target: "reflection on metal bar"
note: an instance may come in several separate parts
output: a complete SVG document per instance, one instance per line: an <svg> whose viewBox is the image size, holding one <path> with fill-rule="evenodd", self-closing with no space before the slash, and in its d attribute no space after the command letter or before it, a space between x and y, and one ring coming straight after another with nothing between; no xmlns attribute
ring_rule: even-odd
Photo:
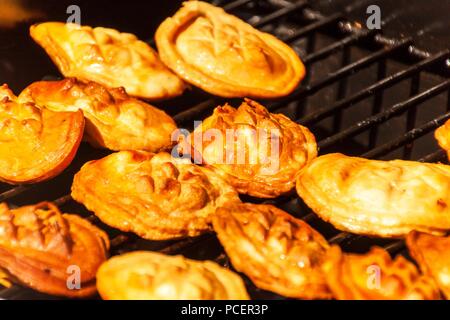
<svg viewBox="0 0 450 320"><path fill-rule="evenodd" d="M231 11L239 8L249 3L255 1L253 0L236 0L238 1L231 2L223 6L223 9L227 11Z"/></svg>
<svg viewBox="0 0 450 320"><path fill-rule="evenodd" d="M288 43L292 42L311 33L312 32L319 30L319 29L338 22L342 17L341 13L337 13L313 23L306 26L293 33L293 34L283 38L283 42L284 41Z"/></svg>
<svg viewBox="0 0 450 320"><path fill-rule="evenodd" d="M298 2L282 8L272 13L267 15L260 19L256 22L251 24L253 27L258 28L262 27L282 17L292 13L303 8L308 5L307 1L300 1Z"/></svg>

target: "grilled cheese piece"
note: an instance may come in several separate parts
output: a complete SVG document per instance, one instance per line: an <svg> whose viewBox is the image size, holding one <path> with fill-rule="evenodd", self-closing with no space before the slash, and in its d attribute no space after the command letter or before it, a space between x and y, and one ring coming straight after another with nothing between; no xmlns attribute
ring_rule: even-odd
<svg viewBox="0 0 450 320"><path fill-rule="evenodd" d="M272 98L288 95L295 89L305 74L305 67L293 49L272 35L259 31L233 15L228 14L222 9L202 1L188 1L183 3L183 7L172 17L168 18L159 26L155 38L161 60L179 76L187 82L215 95L226 97L239 97Z"/></svg>
<svg viewBox="0 0 450 320"><path fill-rule="evenodd" d="M450 166L439 164L434 164L400 160L386 161L370 160L362 158L346 156L342 154L329 154L318 157L302 170L297 179L297 192L309 207L324 220L331 223L337 228L341 230L359 234L383 237L403 237L413 230L423 231L435 234L441 234L450 229Z"/></svg>
<svg viewBox="0 0 450 320"><path fill-rule="evenodd" d="M444 149L447 153L447 154L450 159L450 120L447 120L446 122L435 131L434 135L440 147Z"/></svg>
<svg viewBox="0 0 450 320"><path fill-rule="evenodd" d="M84 124L84 119L81 111L54 112L44 106L38 106L32 102L20 102L6 84L0 87L0 180L12 184L34 183L47 180L57 175L70 164L76 153L83 136Z"/></svg>
<svg viewBox="0 0 450 320"><path fill-rule="evenodd" d="M86 163L75 176L72 188L72 197L77 201L82 203L105 223L126 232L133 232L146 239L153 240L165 240L198 235L211 230L210 219L218 206L240 201L237 192L218 176L208 169L194 165L187 159L174 158L168 153L153 154L144 152L128 151L122 151L110 155L102 159Z"/></svg>
<svg viewBox="0 0 450 320"><path fill-rule="evenodd" d="M306 223L271 205L257 205L247 204L228 205L218 209L217 214L213 216L213 227L234 268L248 276L257 287L288 297L310 299L318 299L331 298L321 267L329 245L323 237Z"/></svg>
<svg viewBox="0 0 450 320"><path fill-rule="evenodd" d="M445 237L437 236L424 233L412 231L406 238L409 251L412 257L415 259L423 273L428 275L433 278L447 299L450 299L450 236Z"/></svg>
<svg viewBox="0 0 450 320"><path fill-rule="evenodd" d="M236 274L210 261L195 261L179 256L169 256L153 252L138 251L114 257L103 264L97 272L97 287L102 298L108 300L245 300L249 299L242 279Z"/></svg>
<svg viewBox="0 0 450 320"><path fill-rule="evenodd" d="M0 204L0 269L5 270L3 277L44 293L61 296L72 297L86 297L96 293L95 278L98 267L106 260L109 247L109 241L107 235L87 221L78 216L70 214L62 214L54 204L46 202L35 205L26 206L15 209L9 209L5 203Z"/></svg>
<svg viewBox="0 0 450 320"><path fill-rule="evenodd" d="M124 87L129 94L133 96L154 100L166 99L180 95L185 88L183 81L170 71L159 59L158 55L150 46L136 38L133 34L120 32L114 29L109 28L82 26L73 23L47 22L31 26L30 35L47 53L65 77L74 77L86 82L93 81L110 88Z"/></svg>
<svg viewBox="0 0 450 320"><path fill-rule="evenodd" d="M216 108L211 116L205 119L186 140L180 144L183 152L189 152L221 176L241 193L262 198L272 198L289 193L295 186L296 177L301 169L308 163L317 156L317 148L314 136L308 129L292 121L287 117L281 114L272 114L263 106L254 101L247 99L236 109L227 104Z"/></svg>
<svg viewBox="0 0 450 320"><path fill-rule="evenodd" d="M440 299L440 294L438 289L431 278L425 275L421 275L415 266L402 256L392 259L387 251L381 248L375 247L369 252L365 254L344 254L338 246L333 246L328 253L323 268L329 286L335 298L339 300L431 300Z"/></svg>
<svg viewBox="0 0 450 320"><path fill-rule="evenodd" d="M86 132L85 137L93 146L117 151L122 150L144 150L154 152L164 149L168 149L173 144L171 139L172 135L177 128L174 120L163 111L139 100L129 96L123 88L108 89L94 82L83 83L74 78L69 78L59 81L42 81L36 82L27 87L19 96L19 100L23 102L29 102L45 106L54 111L73 111L82 110L86 120Z"/></svg>

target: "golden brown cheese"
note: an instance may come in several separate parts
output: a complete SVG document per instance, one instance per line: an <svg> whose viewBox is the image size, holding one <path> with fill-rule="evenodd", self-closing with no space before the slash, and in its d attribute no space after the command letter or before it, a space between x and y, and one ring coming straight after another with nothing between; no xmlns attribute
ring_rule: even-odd
<svg viewBox="0 0 450 320"><path fill-rule="evenodd" d="M333 294L334 298L341 300L427 300L440 299L439 291L430 277L421 275L415 266L404 258L400 256L393 260L388 253L384 249L376 247L372 248L371 251L365 254L344 254L338 246L333 246L328 253L323 268L327 278L327 282Z"/></svg>
<svg viewBox="0 0 450 320"><path fill-rule="evenodd" d="M133 34L120 32L114 29L109 28L82 26L73 23L48 22L34 25L30 28L30 35L47 53L65 77L75 77L84 81L93 81L110 88L123 87L133 96L156 100L169 98L181 95L185 87L184 83L161 62L157 54L150 46L136 38Z"/></svg>
<svg viewBox="0 0 450 320"><path fill-rule="evenodd" d="M206 164L233 186L241 193L263 198L273 198L287 193L294 188L296 177L301 169L309 162L317 156L317 148L314 136L307 128L297 124L282 114L272 114L266 108L254 101L247 99L236 109L227 105L215 109L212 115L204 120L195 130L182 145L182 151L190 150L193 155L199 158L202 163Z"/></svg>
<svg viewBox="0 0 450 320"><path fill-rule="evenodd" d="M122 151L108 156L102 159L86 163L75 176L72 188L72 195L74 199L82 203L105 223L123 231L131 231L146 239L155 240L161 240L192 236L196 236L210 230L210 216L215 213L216 207L240 200L236 191L219 177L209 170L192 164L189 160L174 158L169 153L159 153L155 155L150 153L131 151Z"/></svg>
<svg viewBox="0 0 450 320"><path fill-rule="evenodd" d="M41 81L33 83L24 90L19 97L22 102L30 101L39 105L43 105L54 111L73 111L82 110L86 120L86 138L92 145L113 150L144 150L153 152L168 148L172 145L171 136L177 128L174 120L163 111L139 100L130 97L123 88L108 89L94 82L83 83L73 78L69 78L58 81Z"/></svg>
<svg viewBox="0 0 450 320"><path fill-rule="evenodd" d="M447 153L447 154L450 159L450 120L447 120L444 125L440 126L435 132L435 137L438 142L439 146L444 149Z"/></svg>
<svg viewBox="0 0 450 320"><path fill-rule="evenodd" d="M95 280L97 269L106 259L109 246L109 241L106 234L82 218L71 214L62 214L54 204L43 202L36 205L26 206L10 210L5 203L0 204L0 266L11 280L48 294L71 297L84 297L93 295L96 291ZM80 288L74 287L79 279ZM76 275L71 282L70 275ZM68 284L74 285L71 290Z"/></svg>
<svg viewBox="0 0 450 320"><path fill-rule="evenodd" d="M338 229L359 234L387 237L397 237L404 236L412 230L424 231L436 234L441 234L450 229L450 167L445 165L398 160L388 161L379 161L347 156L340 154L328 154L317 158L300 173L297 180L297 192L309 207L323 219L331 223Z"/></svg>
<svg viewBox="0 0 450 320"><path fill-rule="evenodd" d="M318 298L330 298L331 296L321 269L328 247L327 241L316 231L304 222L271 205L257 205L248 203L222 207L217 210L217 215L213 216L213 225L219 239L231 261L234 268L248 276L256 286L279 294L287 297L313 299Z"/></svg>
<svg viewBox="0 0 450 320"><path fill-rule="evenodd" d="M210 261L195 261L179 256L169 256L153 252L138 251L114 257L103 264L97 272L97 287L102 298L109 300L245 300L249 298L242 280L238 275Z"/></svg>
<svg viewBox="0 0 450 320"><path fill-rule="evenodd" d="M81 111L67 112L55 112L48 109L44 106L40 108L32 103L21 103L6 84L0 88L0 180L13 184L33 183L49 179L57 175L69 165L74 157L82 139L84 127L84 119Z"/></svg>
<svg viewBox="0 0 450 320"><path fill-rule="evenodd" d="M177 74L187 82L215 95L226 97L245 97L272 98L287 95L295 89L305 73L305 68L295 51L272 35L259 31L233 15L228 14L222 9L201 1L188 1L183 3L183 7L172 17L166 19L157 30L155 38L161 60Z"/></svg>
<svg viewBox="0 0 450 320"><path fill-rule="evenodd" d="M410 254L417 262L423 273L428 275L433 278L447 299L450 299L450 236L445 237L437 236L414 231L407 235L407 244Z"/></svg>

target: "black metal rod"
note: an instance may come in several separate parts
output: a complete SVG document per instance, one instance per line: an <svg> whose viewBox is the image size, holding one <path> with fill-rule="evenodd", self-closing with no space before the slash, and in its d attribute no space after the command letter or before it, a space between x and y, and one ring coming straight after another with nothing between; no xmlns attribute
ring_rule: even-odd
<svg viewBox="0 0 450 320"><path fill-rule="evenodd" d="M401 50L405 49L410 45L411 41L410 39L405 39L402 41L397 43L390 48L379 50L338 70L329 74L326 78L319 80L305 87L301 87L288 96L268 106L270 110L276 110L281 108L291 101L299 99L312 94L332 83L358 71L381 59L385 58Z"/></svg>
<svg viewBox="0 0 450 320"><path fill-rule="evenodd" d="M361 155L362 157L369 158L374 158L379 157L388 153L402 146L423 136L432 130L443 124L446 120L450 118L450 112L448 112L432 120L417 128L413 128L413 129L407 132L402 136L389 142L384 144L369 151Z"/></svg>
<svg viewBox="0 0 450 320"><path fill-rule="evenodd" d="M58 206L61 206L67 203L68 202L73 200L70 194L57 198L59 199L54 200L53 203Z"/></svg>
<svg viewBox="0 0 450 320"><path fill-rule="evenodd" d="M449 89L447 96L447 111L450 111L450 91Z"/></svg>
<svg viewBox="0 0 450 320"><path fill-rule="evenodd" d="M446 152L443 150L438 150L418 160L420 162L437 162L441 160L446 159Z"/></svg>
<svg viewBox="0 0 450 320"><path fill-rule="evenodd" d="M249 3L255 1L253 0L238 0L229 3L223 6L223 9L227 11L231 11L239 8Z"/></svg>
<svg viewBox="0 0 450 320"><path fill-rule="evenodd" d="M282 17L297 11L307 6L309 2L305 1L300 1L290 5L282 8L272 13L265 16L257 21L253 23L251 23L253 27L258 28L260 28Z"/></svg>
<svg viewBox="0 0 450 320"><path fill-rule="evenodd" d="M405 244L404 240L397 240L399 241L395 241L385 246L383 248L391 254L395 254L405 248Z"/></svg>
<svg viewBox="0 0 450 320"><path fill-rule="evenodd" d="M338 86L337 90L336 101L340 101L340 100L344 99L347 93L347 87L348 77L346 77L341 80L343 81L338 82ZM341 130L342 120L342 110L338 110L334 115L333 122L333 132L335 133L340 131ZM344 67L350 63L351 55L351 48L347 45L342 52L341 67Z"/></svg>
<svg viewBox="0 0 450 320"><path fill-rule="evenodd" d="M447 50L439 53L432 57L424 60L406 69L400 71L356 93L343 100L336 103L328 107L322 108L317 111L306 116L298 120L299 123L306 125L319 121L333 114L335 110L346 108L362 100L371 96L376 92L392 86L393 85L430 66L444 60L450 56L450 51Z"/></svg>
<svg viewBox="0 0 450 320"><path fill-rule="evenodd" d="M203 242L214 237L213 234L205 234L207 235L200 236L193 238L186 238L178 241L174 243L159 250L158 251L158 252L166 254L175 254L187 249L187 248L191 247L196 244Z"/></svg>
<svg viewBox="0 0 450 320"><path fill-rule="evenodd" d="M339 13L337 13L313 23L310 24L298 30L291 35L290 35L286 37L282 40L288 43L292 42L311 33L327 26L335 23L342 19L342 15Z"/></svg>
<svg viewBox="0 0 450 320"><path fill-rule="evenodd" d="M302 60L306 64L310 64L319 60L323 59L332 54L348 46L357 42L375 35L377 30L365 30L360 32L352 34L345 38L319 50L314 53L307 56Z"/></svg>
<svg viewBox="0 0 450 320"><path fill-rule="evenodd" d="M332 244L339 244L345 241L346 241L352 237L357 235L345 232L341 232L339 233L328 240L329 243Z"/></svg>
<svg viewBox="0 0 450 320"><path fill-rule="evenodd" d="M373 99L372 111L371 115L377 114L381 111L383 103L383 90L379 90L375 92ZM375 147L378 136L378 126L374 126L370 131L369 134L369 141L368 145L370 149L374 148L374 145ZM377 81L381 81L380 80L385 78L386 76L386 59L382 59L378 64L377 77Z"/></svg>
<svg viewBox="0 0 450 320"><path fill-rule="evenodd" d="M325 148L330 146L333 144L355 135L363 131L367 128L376 124L382 123L388 120L394 116L407 110L407 109L431 98L450 88L450 79L449 79L407 100L396 104L390 108L376 115L370 117L342 131L319 142L318 144L320 148Z"/></svg>
<svg viewBox="0 0 450 320"><path fill-rule="evenodd" d="M407 113L406 126L406 132L411 131L414 127L415 129L416 123L417 107L415 106L411 108L410 108ZM410 91L410 96L414 96L415 95L419 92L420 86L420 72L414 75L411 80ZM403 159L410 159L411 157L413 146L413 141L409 144L405 145L403 152Z"/></svg>
<svg viewBox="0 0 450 320"><path fill-rule="evenodd" d="M219 105L221 100L216 98L213 98L206 100L188 109L176 114L173 118L178 125L179 123L179 125L191 120L196 119L206 111Z"/></svg>
<svg viewBox="0 0 450 320"><path fill-rule="evenodd" d="M24 192L32 187L31 185L18 185L20 186L13 187L10 189L1 193L0 196L0 202L5 201Z"/></svg>

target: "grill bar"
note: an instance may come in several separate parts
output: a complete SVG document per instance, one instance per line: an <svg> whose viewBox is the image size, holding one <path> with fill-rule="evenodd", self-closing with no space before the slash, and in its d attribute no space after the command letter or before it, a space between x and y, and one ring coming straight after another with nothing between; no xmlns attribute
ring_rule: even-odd
<svg viewBox="0 0 450 320"><path fill-rule="evenodd" d="M343 19L342 15L339 13L337 13L309 25L295 32L291 35L284 38L283 40L288 43L293 42L298 39L307 35L322 28L326 27L332 24L336 24L339 20Z"/></svg>
<svg viewBox="0 0 450 320"><path fill-rule="evenodd" d="M383 102L383 91L377 91L374 95L373 103L372 108L372 115L379 113L381 111ZM386 59L382 59L378 64L377 77L378 82L386 77ZM369 148L371 148L375 147L377 139L378 133L378 127L376 126L372 128L371 129L369 135Z"/></svg>
<svg viewBox="0 0 450 320"><path fill-rule="evenodd" d="M353 126L346 129L339 133L320 141L318 144L321 149L326 148L347 138L363 131L368 127L372 125L381 123L406 110L409 108L419 104L441 93L450 88L450 80L446 80L440 84L433 87L405 101L392 106L391 108L357 123Z"/></svg>
<svg viewBox="0 0 450 320"><path fill-rule="evenodd" d="M325 107L302 118L298 122L304 125L309 125L332 115L334 111L347 108L364 99L370 97L374 94L399 82L425 69L430 66L443 61L450 57L450 53L449 50L439 53L432 57L424 60L411 67L402 70L393 75L383 79L372 85L356 93L351 96L340 101L328 107Z"/></svg>
<svg viewBox="0 0 450 320"><path fill-rule="evenodd" d="M24 185L20 185L15 187L14 187L0 194L0 202L2 201L6 201L6 200L19 194L31 188L31 186Z"/></svg>
<svg viewBox="0 0 450 320"><path fill-rule="evenodd" d="M379 157L388 153L418 138L423 136L434 129L435 129L442 124L448 119L450 118L450 111L432 120L417 128L415 128L407 132L402 136L378 147L373 149L370 151L363 154L362 157L370 158L374 158Z"/></svg>
<svg viewBox="0 0 450 320"><path fill-rule="evenodd" d="M364 30L362 31L351 35L320 50L310 55L306 56L303 60L305 64L309 64L325 58L334 53L350 45L366 39L370 37L375 35L376 31L374 30L368 31Z"/></svg>
<svg viewBox="0 0 450 320"><path fill-rule="evenodd" d="M418 161L423 162L437 162L446 158L446 154L444 150L438 150L418 160Z"/></svg>
<svg viewBox="0 0 450 320"><path fill-rule="evenodd" d="M410 39L405 39L400 41L391 47L387 49L380 50L342 68L330 74L325 78L317 81L305 87L301 87L285 98L280 101L275 103L270 106L270 110L276 110L281 108L288 103L314 93L330 84L372 64L397 52L406 49L410 45L411 41Z"/></svg>
<svg viewBox="0 0 450 320"><path fill-rule="evenodd" d="M282 8L257 20L258 21L251 23L253 22L249 23L256 28L260 28L265 26L289 14L291 14L307 6L307 1L300 1L290 5Z"/></svg>
<svg viewBox="0 0 450 320"><path fill-rule="evenodd" d="M223 6L223 9L226 11L231 11L237 9L246 5L254 1L255 0L236 0L238 1L231 2Z"/></svg>

